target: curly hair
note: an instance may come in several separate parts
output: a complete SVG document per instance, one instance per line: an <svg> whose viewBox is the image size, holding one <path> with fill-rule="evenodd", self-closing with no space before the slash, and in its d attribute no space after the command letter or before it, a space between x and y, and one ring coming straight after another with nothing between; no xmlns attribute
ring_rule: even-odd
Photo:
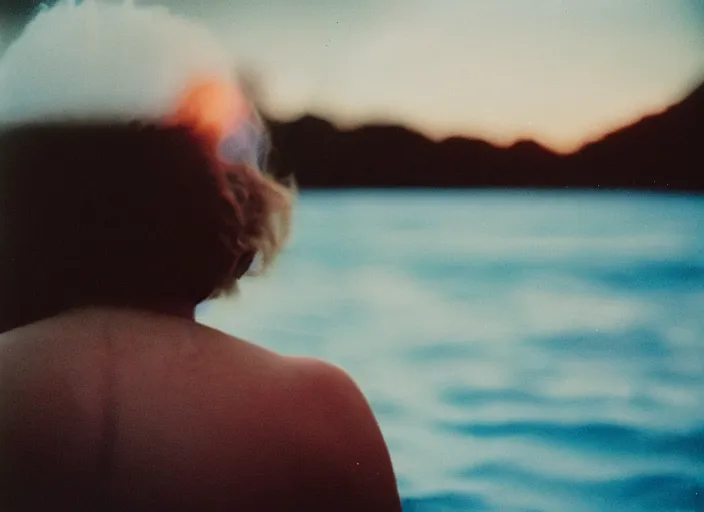
<svg viewBox="0 0 704 512"><path fill-rule="evenodd" d="M0 129L0 333L67 310L90 305L142 306L172 303L196 304L204 300L237 291L237 281L244 273L260 274L267 270L283 247L289 234L295 186L278 181L264 169L222 163L192 129L182 126L162 126L140 123L107 123L94 122L29 124Z"/></svg>

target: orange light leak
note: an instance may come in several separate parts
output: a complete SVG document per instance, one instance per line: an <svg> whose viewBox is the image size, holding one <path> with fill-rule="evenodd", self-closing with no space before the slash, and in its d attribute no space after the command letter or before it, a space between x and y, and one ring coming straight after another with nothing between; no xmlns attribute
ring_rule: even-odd
<svg viewBox="0 0 704 512"><path fill-rule="evenodd" d="M213 144L214 148L230 133L236 130L249 114L248 104L243 96L236 89L229 85L215 80L205 80L196 82L189 88L177 107L175 114L167 119L167 124L190 127Z"/></svg>

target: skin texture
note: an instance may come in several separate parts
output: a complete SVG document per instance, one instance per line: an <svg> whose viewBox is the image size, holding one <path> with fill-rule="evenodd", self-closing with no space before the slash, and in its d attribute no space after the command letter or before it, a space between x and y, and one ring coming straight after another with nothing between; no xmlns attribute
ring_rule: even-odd
<svg viewBox="0 0 704 512"><path fill-rule="evenodd" d="M318 360L286 357L195 323L191 311L181 310L180 315L111 308L92 308L67 313L0 335L0 510L99 510L376 511L401 511L397 488L388 452L375 418L359 388L341 369Z"/></svg>

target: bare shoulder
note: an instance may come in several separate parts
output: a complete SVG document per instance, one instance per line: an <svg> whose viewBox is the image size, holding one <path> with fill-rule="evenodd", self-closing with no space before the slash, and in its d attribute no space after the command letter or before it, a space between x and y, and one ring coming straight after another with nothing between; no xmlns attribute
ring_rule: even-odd
<svg viewBox="0 0 704 512"><path fill-rule="evenodd" d="M258 408L265 402L268 420L258 428L267 432L284 453L279 452L277 460L286 459L285 468L294 486L299 509L309 512L334 510L338 512L357 511L400 512L401 508L396 481L388 449L377 421L368 402L360 388L350 375L338 366L312 358L285 356L240 339L225 335L233 357L240 369L235 385L242 391L243 379L248 382L249 396L257 396ZM265 428L266 422L274 428L273 432Z"/></svg>
<svg viewBox="0 0 704 512"><path fill-rule="evenodd" d="M401 511L400 501L389 453L376 419L365 397L357 384L344 370L332 364L310 358L288 358L287 364L295 376L292 410L297 418L294 424L295 443L305 456L301 463L300 472L304 503L308 496L311 501L305 504L307 510L339 510Z"/></svg>
<svg viewBox="0 0 704 512"><path fill-rule="evenodd" d="M336 412L335 417L340 418L346 415L360 420L362 426L369 428L378 426L367 400L357 383L353 379L344 369L331 363L312 358L302 357L287 357L285 363L295 379L297 384L296 389L298 398L308 403L320 413L329 413Z"/></svg>

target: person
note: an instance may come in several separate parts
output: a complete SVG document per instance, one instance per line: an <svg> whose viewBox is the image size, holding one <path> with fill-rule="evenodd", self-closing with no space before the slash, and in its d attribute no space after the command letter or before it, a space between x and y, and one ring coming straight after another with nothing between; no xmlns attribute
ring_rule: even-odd
<svg viewBox="0 0 704 512"><path fill-rule="evenodd" d="M48 89L35 81L44 69L31 51L57 62L68 46L81 66L87 65L74 47L39 37L40 31L91 12L105 27L114 24L118 6L81 5L60 5L44 11L0 61L0 363L0 511L52 510L349 511L401 511L401 506L389 452L372 410L354 380L339 367L313 358L284 356L198 323L194 309L205 300L236 292L238 282L246 275L263 273L286 244L295 190L272 177L265 168L265 126L234 84L222 79L190 82L169 115L123 115L129 105L90 89L91 108L108 105L96 115L76 108L71 91ZM124 5L130 16L150 23L134 23L125 37L160 37L169 13ZM158 74L168 73L169 53L160 60L148 55ZM70 77L91 87L95 74L73 71Z"/></svg>

